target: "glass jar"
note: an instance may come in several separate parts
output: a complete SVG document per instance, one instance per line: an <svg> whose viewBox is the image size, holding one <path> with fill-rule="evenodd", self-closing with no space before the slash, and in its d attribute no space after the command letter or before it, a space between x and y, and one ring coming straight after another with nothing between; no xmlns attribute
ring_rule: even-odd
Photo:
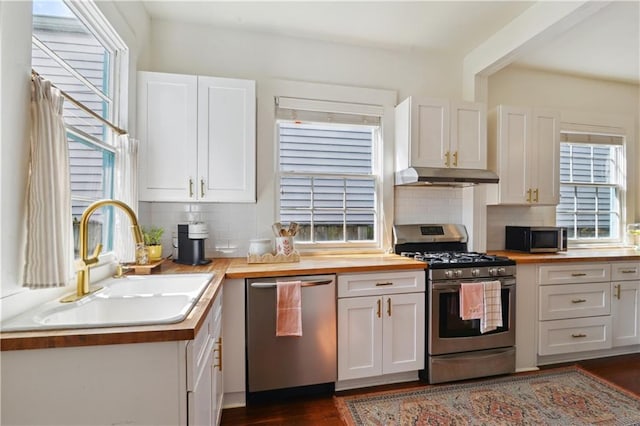
<svg viewBox="0 0 640 426"><path fill-rule="evenodd" d="M136 246L136 257L135 255L136 260L136 264L141 265L147 265L149 262L149 253L148 249L144 243L137 243Z"/></svg>

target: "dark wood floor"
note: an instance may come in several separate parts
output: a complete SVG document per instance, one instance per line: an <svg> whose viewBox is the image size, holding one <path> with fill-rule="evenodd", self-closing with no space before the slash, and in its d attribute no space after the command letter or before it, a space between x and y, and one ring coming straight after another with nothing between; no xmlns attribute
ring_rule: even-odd
<svg viewBox="0 0 640 426"><path fill-rule="evenodd" d="M223 410L221 425L343 425L334 404L332 396L324 396L322 397L308 397L292 398L276 403L260 403L252 404L248 407ZM640 353L628 355L585 361L562 365L569 365L576 364L600 377L640 396ZM366 391L376 391L394 389L400 389L424 385L424 383L414 382L407 384L370 388ZM365 393L361 390L339 393L343 395ZM543 367L548 368L558 367L558 365Z"/></svg>

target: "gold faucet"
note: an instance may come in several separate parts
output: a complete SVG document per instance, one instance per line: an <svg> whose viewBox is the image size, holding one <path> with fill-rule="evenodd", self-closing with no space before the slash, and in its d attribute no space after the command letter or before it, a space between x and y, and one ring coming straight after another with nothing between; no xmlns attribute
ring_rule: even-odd
<svg viewBox="0 0 640 426"><path fill-rule="evenodd" d="M103 199L93 203L86 208L81 217L79 225L79 257L76 261L77 281L77 290L75 294L69 295L60 300L64 303L76 301L87 295L100 289L101 287L90 288L89 283L90 282L89 275L90 267L94 265L98 262L98 257L102 249L102 244L97 245L91 257L87 255L88 245L88 229L89 217L98 209L105 206L111 206L118 207L126 213L131 222L131 228L136 244L140 243L144 244L142 233L139 226L137 218L134 212L128 205L121 201L109 199Z"/></svg>

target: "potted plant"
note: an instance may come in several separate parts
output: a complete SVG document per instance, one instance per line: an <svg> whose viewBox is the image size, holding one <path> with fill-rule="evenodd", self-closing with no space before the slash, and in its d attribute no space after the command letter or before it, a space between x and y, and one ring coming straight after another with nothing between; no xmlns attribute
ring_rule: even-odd
<svg viewBox="0 0 640 426"><path fill-rule="evenodd" d="M143 227L142 231L144 242L148 249L149 257L149 261L155 261L159 260L162 256L162 244L161 240L164 230L162 227L151 226L149 227Z"/></svg>

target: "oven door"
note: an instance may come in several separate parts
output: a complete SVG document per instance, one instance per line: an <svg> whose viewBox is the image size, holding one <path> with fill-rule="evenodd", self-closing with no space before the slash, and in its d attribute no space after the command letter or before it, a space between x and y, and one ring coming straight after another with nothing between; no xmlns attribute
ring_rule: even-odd
<svg viewBox="0 0 640 426"><path fill-rule="evenodd" d="M487 281L487 279L463 280L452 280L429 283L428 300L429 311L428 320L428 355L436 355L506 347L515 345L515 310L516 290L514 277L496 278L502 283L501 294L503 326L493 331L482 334L480 330L480 320L464 320L460 319L459 300L460 282L476 282Z"/></svg>

